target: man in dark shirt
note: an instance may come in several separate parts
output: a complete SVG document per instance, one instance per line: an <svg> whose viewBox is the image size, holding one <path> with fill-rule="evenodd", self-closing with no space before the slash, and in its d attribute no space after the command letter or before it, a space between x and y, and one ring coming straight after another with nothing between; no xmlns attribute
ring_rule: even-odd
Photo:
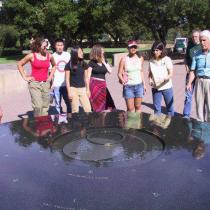
<svg viewBox="0 0 210 210"><path fill-rule="evenodd" d="M196 53L197 52L202 49L201 48L199 37L200 31L198 30L193 30L191 39L188 44L187 51L186 49L185 64L187 73L186 76L186 84L188 83L189 79L189 73L191 68L192 60L192 59ZM183 117L186 118L190 118L191 113L192 101L193 91L194 93L195 79L192 84L192 86L191 90L186 90L185 93L185 97L183 113Z"/></svg>

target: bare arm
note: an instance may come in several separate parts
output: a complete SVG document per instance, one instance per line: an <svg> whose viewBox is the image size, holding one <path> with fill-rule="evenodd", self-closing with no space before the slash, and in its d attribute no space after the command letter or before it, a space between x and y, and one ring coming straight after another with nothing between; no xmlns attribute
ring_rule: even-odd
<svg viewBox="0 0 210 210"><path fill-rule="evenodd" d="M151 70L150 65L149 63L149 69L148 67L149 75L148 73L149 84L150 86L154 86L154 81Z"/></svg>
<svg viewBox="0 0 210 210"><path fill-rule="evenodd" d="M19 61L17 66L20 73L23 79L28 82L32 81L35 79L32 77L27 75L24 69L24 65L31 61L32 61L33 57L33 54L31 53L27 55L25 57Z"/></svg>
<svg viewBox="0 0 210 210"><path fill-rule="evenodd" d="M123 77L124 73L125 63L125 59L123 58L122 57L119 64L118 73L118 77L121 84L125 85L126 83L126 82Z"/></svg>
<svg viewBox="0 0 210 210"><path fill-rule="evenodd" d="M144 71L143 73L144 68L143 70L144 64L143 66L144 62L144 58L142 57L140 58L141 62L141 68L140 72L142 80L143 86L144 86L144 90L146 93L146 88L144 76Z"/></svg>
<svg viewBox="0 0 210 210"><path fill-rule="evenodd" d="M71 100L72 99L70 87L70 71L65 71L65 76L66 86L69 100L70 99Z"/></svg>
<svg viewBox="0 0 210 210"><path fill-rule="evenodd" d="M86 89L86 91L89 98L90 96L90 89L89 85L90 81L89 83L90 79L90 76L88 72L88 70L87 68L84 72L84 78Z"/></svg>
<svg viewBox="0 0 210 210"><path fill-rule="evenodd" d="M50 55L50 60L52 67L50 74L47 80L47 81L51 81L53 78L54 74L56 70L56 63L52 55Z"/></svg>
<svg viewBox="0 0 210 210"><path fill-rule="evenodd" d="M85 81L87 92L89 98L91 94L90 91L90 78L92 73L92 69L90 66L85 72Z"/></svg>

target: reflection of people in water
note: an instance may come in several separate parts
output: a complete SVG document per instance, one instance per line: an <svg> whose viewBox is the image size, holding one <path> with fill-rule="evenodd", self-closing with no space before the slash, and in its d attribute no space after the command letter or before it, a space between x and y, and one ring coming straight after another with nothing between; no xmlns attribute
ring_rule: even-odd
<svg viewBox="0 0 210 210"><path fill-rule="evenodd" d="M29 125L29 120L28 118L24 118L23 121L23 128L31 134L36 137L47 137L51 136L56 132L56 128L54 124L53 123L51 116L40 116L35 118L35 124L33 128L32 129Z"/></svg>
<svg viewBox="0 0 210 210"><path fill-rule="evenodd" d="M142 124L141 113L139 112L127 112L126 115L127 115L126 118L127 116L125 123L125 128L128 129L132 128L133 129L138 129L142 128Z"/></svg>
<svg viewBox="0 0 210 210"><path fill-rule="evenodd" d="M193 123L189 126L193 126L191 128L191 134L189 138L189 141L196 141L197 144L193 150L192 154L196 159L200 159L204 157L206 148L210 142L210 123L206 122L194 121L191 122Z"/></svg>
<svg viewBox="0 0 210 210"><path fill-rule="evenodd" d="M89 122L88 127L100 128L103 127L124 127L125 121L125 115L126 115L124 111L116 111L114 112L110 112L92 113L89 117Z"/></svg>
<svg viewBox="0 0 210 210"><path fill-rule="evenodd" d="M151 122L155 125L159 126L165 129L168 128L169 124L170 126L171 121L171 117L167 115L161 114L163 115L150 115L149 120Z"/></svg>

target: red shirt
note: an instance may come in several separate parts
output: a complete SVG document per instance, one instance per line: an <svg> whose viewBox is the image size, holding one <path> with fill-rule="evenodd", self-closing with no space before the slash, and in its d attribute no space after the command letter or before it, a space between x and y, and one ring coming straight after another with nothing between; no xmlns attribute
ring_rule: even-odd
<svg viewBox="0 0 210 210"><path fill-rule="evenodd" d="M48 115L46 116L40 116L35 118L35 129L38 135L41 136L43 135L44 131L50 131L51 135L52 134L56 132L56 130L53 124L51 117Z"/></svg>
<svg viewBox="0 0 210 210"><path fill-rule="evenodd" d="M34 61L31 61L31 63L32 71L31 76L34 77L35 81L46 81L48 77L48 70L50 66L50 55L51 54L47 53L47 59L45 60L41 60L37 59L36 54L37 53L33 53L34 57Z"/></svg>

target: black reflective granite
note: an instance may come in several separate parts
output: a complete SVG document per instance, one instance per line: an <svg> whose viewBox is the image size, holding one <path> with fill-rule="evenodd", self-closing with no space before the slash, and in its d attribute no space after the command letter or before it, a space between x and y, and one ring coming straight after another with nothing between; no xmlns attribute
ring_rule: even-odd
<svg viewBox="0 0 210 210"><path fill-rule="evenodd" d="M138 114L119 111L110 113L101 113L81 114L39 117L35 119L31 118L0 125L0 209L7 210L34 210L38 209L91 210L142 210L158 209L162 210L177 209L189 209L210 210L210 151L209 147L210 139L210 124L191 121L177 117L171 118L164 115L156 116L143 113Z"/></svg>

